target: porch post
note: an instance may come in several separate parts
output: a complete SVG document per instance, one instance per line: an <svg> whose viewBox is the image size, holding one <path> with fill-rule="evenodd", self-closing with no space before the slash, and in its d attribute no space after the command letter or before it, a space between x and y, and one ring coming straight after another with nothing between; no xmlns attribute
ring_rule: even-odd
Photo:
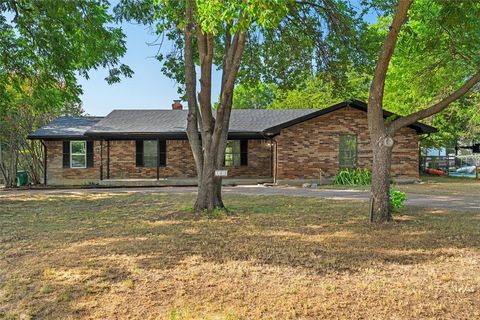
<svg viewBox="0 0 480 320"><path fill-rule="evenodd" d="M276 185L278 178L278 145L277 141L273 139L274 143L274 153L275 151L274 160L274 182Z"/></svg>
<svg viewBox="0 0 480 320"><path fill-rule="evenodd" d="M157 172L156 173L156 178L158 182L159 179L159 169L160 153L160 141L158 137L157 139L157 161L156 165L157 164L156 168Z"/></svg>
<svg viewBox="0 0 480 320"><path fill-rule="evenodd" d="M273 182L274 180L274 163L273 140L271 137L269 141L270 147L270 177L271 175Z"/></svg>
<svg viewBox="0 0 480 320"><path fill-rule="evenodd" d="M106 172L107 179L110 179L110 140L107 140L107 174Z"/></svg>
<svg viewBox="0 0 480 320"><path fill-rule="evenodd" d="M100 140L100 181L104 180L103 179L103 140Z"/></svg>
<svg viewBox="0 0 480 320"><path fill-rule="evenodd" d="M44 184L46 187L47 183L47 147L43 140L40 140L41 144L43 145L44 157Z"/></svg>

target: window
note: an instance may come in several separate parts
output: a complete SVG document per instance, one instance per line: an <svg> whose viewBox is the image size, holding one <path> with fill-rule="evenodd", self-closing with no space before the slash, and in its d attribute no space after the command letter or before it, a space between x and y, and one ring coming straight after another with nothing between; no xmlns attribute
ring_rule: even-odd
<svg viewBox="0 0 480 320"><path fill-rule="evenodd" d="M357 135L340 135L340 145L339 164L340 168L353 168L357 166Z"/></svg>
<svg viewBox="0 0 480 320"><path fill-rule="evenodd" d="M143 162L144 167L156 167L157 165L157 151L158 145L156 140L146 140L144 141L143 142Z"/></svg>
<svg viewBox="0 0 480 320"><path fill-rule="evenodd" d="M136 166L139 167L158 167L156 166L162 167L166 166L166 140L136 140Z"/></svg>
<svg viewBox="0 0 480 320"><path fill-rule="evenodd" d="M86 168L87 164L87 152L86 141L71 141L70 144L70 167L73 168Z"/></svg>
<svg viewBox="0 0 480 320"><path fill-rule="evenodd" d="M248 140L229 140L225 149L225 166L234 166L247 165L248 157Z"/></svg>

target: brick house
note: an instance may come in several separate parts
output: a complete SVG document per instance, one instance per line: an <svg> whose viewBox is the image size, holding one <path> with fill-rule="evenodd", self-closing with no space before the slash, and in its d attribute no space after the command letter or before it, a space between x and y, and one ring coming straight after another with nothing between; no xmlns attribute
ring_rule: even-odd
<svg viewBox="0 0 480 320"><path fill-rule="evenodd" d="M187 111L183 109L179 101L175 101L171 110L115 110L105 117L60 117L29 135L29 139L38 139L43 142L45 154L45 180L47 185L79 185L92 183L107 185L192 185L196 183L196 170L186 133ZM306 182L327 183L343 167L371 168L372 156L367 123L366 104L359 101L350 101L337 104L326 109L232 110L228 144L225 153L225 167L228 171L228 177L224 179L225 183L275 183L300 184ZM398 179L413 180L419 177L419 135L436 132L435 128L419 123L404 128L394 137L395 143L393 152L392 175ZM385 111L384 117L390 117L391 113Z"/></svg>

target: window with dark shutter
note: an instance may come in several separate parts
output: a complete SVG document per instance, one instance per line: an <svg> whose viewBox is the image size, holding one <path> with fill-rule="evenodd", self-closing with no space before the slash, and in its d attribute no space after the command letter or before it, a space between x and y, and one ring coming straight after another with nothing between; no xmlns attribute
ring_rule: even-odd
<svg viewBox="0 0 480 320"><path fill-rule="evenodd" d="M63 141L63 168L70 168L70 141Z"/></svg>
<svg viewBox="0 0 480 320"><path fill-rule="evenodd" d="M149 167L166 166L166 140L136 140L136 167Z"/></svg>
<svg viewBox="0 0 480 320"><path fill-rule="evenodd" d="M226 146L225 150L224 163L225 166L244 166L248 165L248 140L228 140Z"/></svg>
<svg viewBox="0 0 480 320"><path fill-rule="evenodd" d="M136 167L143 167L143 141L141 140L137 140L136 143Z"/></svg>
<svg viewBox="0 0 480 320"><path fill-rule="evenodd" d="M94 167L94 141L87 141L87 168L91 168Z"/></svg>
<svg viewBox="0 0 480 320"><path fill-rule="evenodd" d="M241 140L240 143L240 164L243 166L247 166L248 164L248 140Z"/></svg>
<svg viewBox="0 0 480 320"><path fill-rule="evenodd" d="M70 141L70 168L74 168L78 169L87 168L87 142L85 141Z"/></svg>
<svg viewBox="0 0 480 320"><path fill-rule="evenodd" d="M143 143L143 166L146 167L157 167L158 165L158 140L144 140Z"/></svg>
<svg viewBox="0 0 480 320"><path fill-rule="evenodd" d="M159 154L159 160L158 164L160 167L164 167L166 166L167 154L167 150L166 141L164 140L159 140L158 150Z"/></svg>

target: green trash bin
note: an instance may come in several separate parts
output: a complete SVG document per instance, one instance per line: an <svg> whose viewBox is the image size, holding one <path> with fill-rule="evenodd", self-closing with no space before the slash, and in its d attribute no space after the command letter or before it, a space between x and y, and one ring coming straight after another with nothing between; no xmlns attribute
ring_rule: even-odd
<svg viewBox="0 0 480 320"><path fill-rule="evenodd" d="M18 187L23 186L29 185L30 183L29 175L28 175L27 171L17 171L16 175L17 181L17 185Z"/></svg>

